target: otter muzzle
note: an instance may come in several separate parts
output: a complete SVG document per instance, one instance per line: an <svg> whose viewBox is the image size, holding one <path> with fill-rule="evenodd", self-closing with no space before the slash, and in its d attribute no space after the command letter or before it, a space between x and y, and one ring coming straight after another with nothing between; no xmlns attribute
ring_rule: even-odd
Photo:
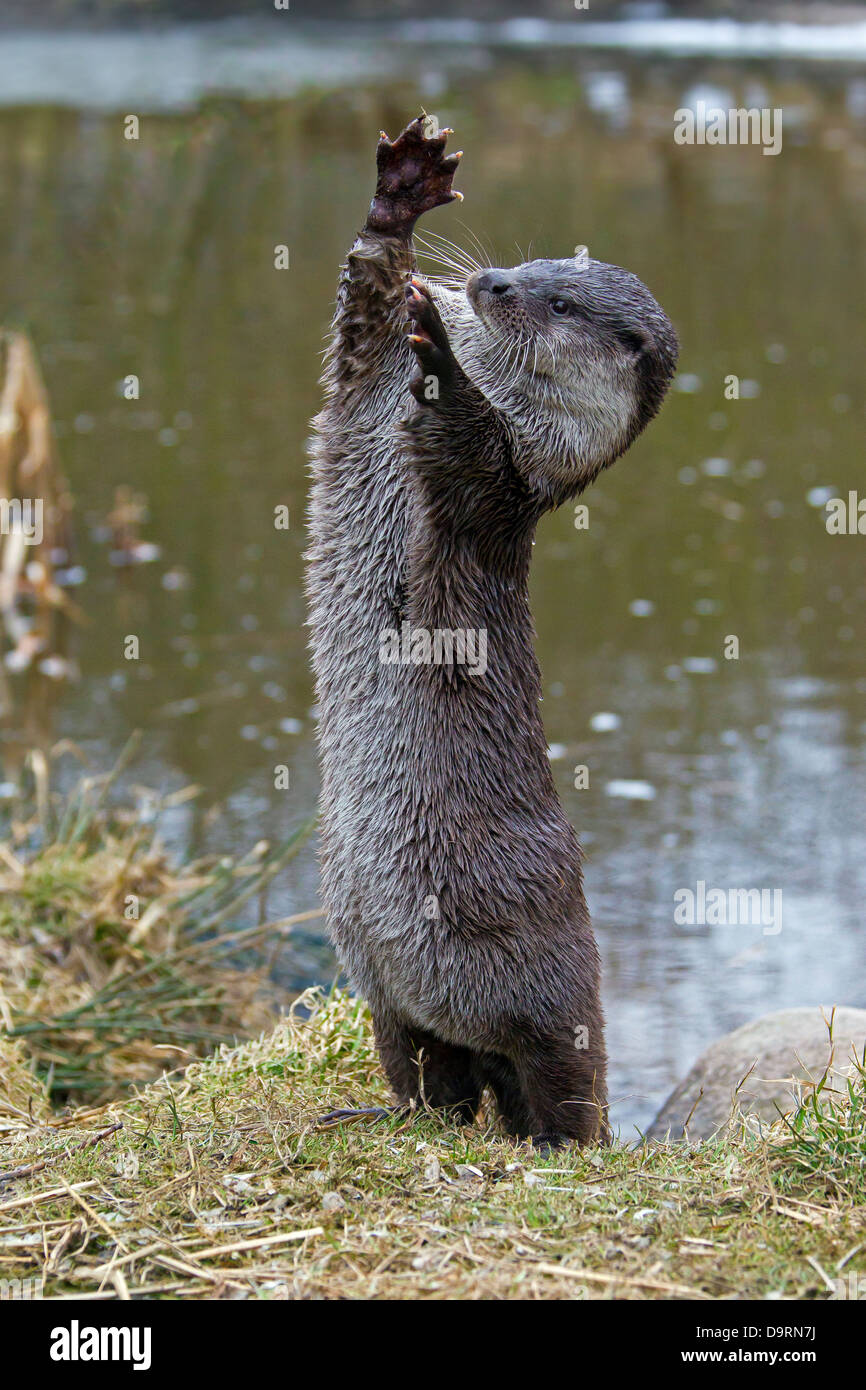
<svg viewBox="0 0 866 1390"><path fill-rule="evenodd" d="M506 271L498 269L491 269L480 272L474 272L467 281L466 292L471 304L477 313L479 306L479 301L482 295L488 295L492 298L500 298L510 292L513 287L511 275Z"/></svg>

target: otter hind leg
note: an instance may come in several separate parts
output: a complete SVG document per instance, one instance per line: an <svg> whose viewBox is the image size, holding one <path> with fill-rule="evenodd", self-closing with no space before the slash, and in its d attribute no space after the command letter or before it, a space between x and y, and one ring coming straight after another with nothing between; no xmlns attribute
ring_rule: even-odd
<svg viewBox="0 0 866 1390"><path fill-rule="evenodd" d="M573 1140L581 1144L610 1141L607 1119L607 1099L605 1081L605 1059L592 1050L582 1050L575 1046L574 1038L557 1038L549 1040L527 1054L520 1069L526 1098L535 1122L533 1134L539 1144L553 1148Z"/></svg>
<svg viewBox="0 0 866 1390"><path fill-rule="evenodd" d="M492 1090L502 1124L510 1135L517 1137L525 1136L531 1133L533 1122L529 1109L525 1101L518 1072L511 1060L500 1054L484 1054L479 1060L478 1065L483 1080Z"/></svg>
<svg viewBox="0 0 866 1390"><path fill-rule="evenodd" d="M591 1049L582 1050L576 1046L572 1036L557 1036L536 1038L524 1045L514 1063L530 1124L527 1135L542 1152L548 1152L571 1142L584 1144L609 1142L604 1054Z"/></svg>
<svg viewBox="0 0 866 1390"><path fill-rule="evenodd" d="M410 1027L400 1022L374 1020L376 1039L382 1063L399 1103L403 1105L415 1104L448 1111L459 1123L472 1123L479 1108L482 1082L478 1075L474 1056L469 1049L444 1042L428 1032Z"/></svg>

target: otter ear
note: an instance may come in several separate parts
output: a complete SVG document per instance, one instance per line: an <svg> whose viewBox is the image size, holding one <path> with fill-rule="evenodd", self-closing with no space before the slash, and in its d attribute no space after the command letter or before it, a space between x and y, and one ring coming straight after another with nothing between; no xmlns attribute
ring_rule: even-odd
<svg viewBox="0 0 866 1390"><path fill-rule="evenodd" d="M617 342L636 358L646 351L651 345L652 341L649 335L642 330L629 328L616 331Z"/></svg>

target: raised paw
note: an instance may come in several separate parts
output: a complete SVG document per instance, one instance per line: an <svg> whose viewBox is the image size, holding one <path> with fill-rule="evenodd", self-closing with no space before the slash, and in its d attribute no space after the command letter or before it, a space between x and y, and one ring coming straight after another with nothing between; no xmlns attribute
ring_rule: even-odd
<svg viewBox="0 0 866 1390"><path fill-rule="evenodd" d="M412 329L408 339L417 361L417 369L410 380L409 389L420 404L439 402L453 381L456 364L441 317L428 288L419 278L413 276L406 286L406 301Z"/></svg>
<svg viewBox="0 0 866 1390"><path fill-rule="evenodd" d="M419 115L393 142L382 132L376 154L378 175L376 191L368 219L368 227L388 235L408 237L418 217L436 207L462 198L462 194L452 190L451 183L462 153L444 154L449 129L427 135L428 118Z"/></svg>

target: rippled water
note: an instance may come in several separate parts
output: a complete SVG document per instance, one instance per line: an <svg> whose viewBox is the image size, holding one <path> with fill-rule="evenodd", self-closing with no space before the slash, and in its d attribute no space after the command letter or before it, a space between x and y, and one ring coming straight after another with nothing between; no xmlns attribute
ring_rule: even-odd
<svg viewBox="0 0 866 1390"><path fill-rule="evenodd" d="M272 100L191 96L184 111L145 112L139 142L124 141L121 108L20 104L0 112L1 254L5 322L27 326L40 352L78 510L79 557L88 577L75 596L92 621L72 637L81 682L40 691L16 678L17 712L5 721L6 765L40 720L43 738L73 737L101 769L111 763L133 727L146 732L135 780L168 789L199 782L204 795L171 813L179 846L235 849L284 833L314 806L317 782L301 588L306 436L337 267L369 200L374 138L382 125L393 132L422 102L458 132L464 205L431 216L429 227L468 245L467 224L502 262L589 246L592 255L635 269L666 307L682 335L681 377L659 420L588 496L590 528L579 530L567 508L539 528L532 587L545 689L544 713L560 792L587 850L587 891L604 959L615 1115L626 1132L649 1119L680 1072L712 1037L770 1008L813 1002L866 1003L866 839L863 537L828 535L822 501L863 486L864 234L866 227L866 85L856 69L519 49L419 47L388 48L390 76ZM783 153L674 145L673 111L703 95L726 104L771 105L785 110ZM782 930L676 924L675 892L697 886L783 891ZM113 568L99 528L121 483L147 494L150 516L141 534L161 547L161 559L130 573ZM294 987L333 975L331 952L311 928L279 961L280 976ZM281 914L316 903L313 847L272 890L267 910ZM132 371L141 377L141 400L124 401L118 385ZM123 636L140 635L141 661L123 660ZM290 791L274 790L274 764L290 765ZM276 243L289 246L290 270L273 269ZM273 528L277 505L291 509L288 533ZM724 379L740 377L740 400L725 400ZM739 660L725 660L725 638L739 637Z"/></svg>

